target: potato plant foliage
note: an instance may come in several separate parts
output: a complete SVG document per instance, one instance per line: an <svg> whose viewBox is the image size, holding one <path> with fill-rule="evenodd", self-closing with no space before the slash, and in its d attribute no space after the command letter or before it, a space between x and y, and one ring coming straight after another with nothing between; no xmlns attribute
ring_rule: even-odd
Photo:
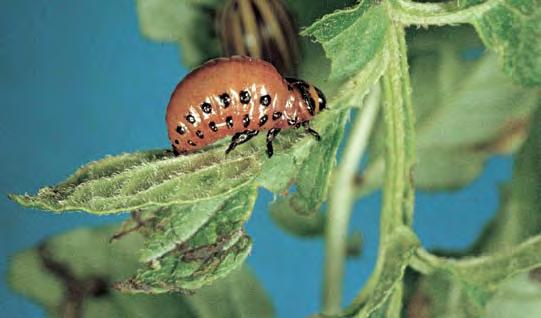
<svg viewBox="0 0 541 318"><path fill-rule="evenodd" d="M301 236L324 236L326 252L321 316L329 317L531 317L541 314L539 271L541 260L541 108L541 0L459 0L433 3L404 0L319 1L291 0L286 2L301 28L301 77L322 88L328 97L329 109L317 116L312 125L323 137L319 143L297 131L288 131L277 140L273 159L266 159L262 135L225 156L223 143L188 156L175 157L167 150L151 150L111 156L84 166L58 185L43 188L35 195L9 195L12 199L23 206L57 212L80 210L95 214L132 212L132 216L114 233L109 230L84 230L68 235L89 237L80 249L86 253L122 253L123 257L99 270L89 261L79 278L109 272L115 288L128 293L196 293L196 299L181 295L176 313L205 311L208 317L218 317L204 306L204 298L232 292L223 286L233 275L258 290L252 293L238 286L241 303L231 302L223 306L235 317L272 316L265 294L240 268L254 245L242 227L251 214L260 187L278 195L269 210L276 224L291 234ZM459 253L430 252L422 247L413 228L415 189L439 191L463 188L479 177L486 160L495 154L516 154L512 180L501 189L501 207L473 247ZM178 44L182 50L182 62L188 69L220 54L218 40L212 30L212 14L223 2L215 0L140 0L136 2L142 34L152 40ZM383 190L378 258L374 273L349 306L342 307L341 291L348 239L346 235L353 202L378 189ZM44 305L54 315L59 315L60 289L65 279L39 270L39 249L22 253L12 262L11 277L28 275L53 286L54 292L43 294L38 289L17 284L13 287ZM126 295L106 294L107 302L122 304L113 310L135 310L129 302L150 312L164 307L176 297L169 294L155 300L134 301ZM68 237L61 236L48 243L49 253L68 263L76 261L63 255ZM363 171L357 170L366 148L368 159ZM104 244L105 232L116 241L111 247ZM351 116L352 127L348 136L343 133ZM136 270L133 254L139 253L139 265ZM343 155L336 156L341 143L345 144ZM115 244L124 244L128 247L115 251ZM262 304L257 312L250 303ZM96 301L85 294L84 301ZM293 184L297 191L287 192Z"/></svg>

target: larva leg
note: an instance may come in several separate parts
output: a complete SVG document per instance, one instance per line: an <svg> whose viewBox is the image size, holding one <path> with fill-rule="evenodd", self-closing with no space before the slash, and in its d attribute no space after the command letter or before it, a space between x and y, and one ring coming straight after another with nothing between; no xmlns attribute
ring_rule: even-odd
<svg viewBox="0 0 541 318"><path fill-rule="evenodd" d="M257 130L245 130L245 131L237 133L232 137L232 140L229 146L225 152L227 154L231 151L236 148L236 146L246 142L258 134L260 132Z"/></svg>
<svg viewBox="0 0 541 318"><path fill-rule="evenodd" d="M269 130L267 134L267 154L269 158L272 157L273 153L273 147L272 143L275 138L281 130L282 129L277 128L273 128Z"/></svg>
<svg viewBox="0 0 541 318"><path fill-rule="evenodd" d="M309 123L307 120L306 122L302 122L304 123L302 124L305 129L305 133L306 132L312 135L318 141L322 140L321 139L321 137L318 132L309 127Z"/></svg>

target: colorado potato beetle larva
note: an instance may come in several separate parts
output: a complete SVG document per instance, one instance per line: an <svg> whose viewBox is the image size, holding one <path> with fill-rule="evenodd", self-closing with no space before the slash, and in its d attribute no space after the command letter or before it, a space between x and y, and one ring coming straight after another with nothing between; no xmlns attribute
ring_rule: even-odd
<svg viewBox="0 0 541 318"><path fill-rule="evenodd" d="M236 56L229 58L219 58L211 60L189 73L177 86L172 95L167 108L166 120L168 128L168 132L175 154L184 154L192 152L227 136L233 136L226 153L255 136L262 130L267 131L267 153L270 158L273 153L272 142L281 130L293 127L302 127L319 140L320 135L309 127L309 121L319 112L326 108L325 96L319 89L301 80L282 77L270 63L249 57Z"/></svg>

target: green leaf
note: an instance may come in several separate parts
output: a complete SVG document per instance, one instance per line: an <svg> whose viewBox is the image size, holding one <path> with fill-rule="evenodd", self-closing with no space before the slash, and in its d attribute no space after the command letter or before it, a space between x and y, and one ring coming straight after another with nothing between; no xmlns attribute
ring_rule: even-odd
<svg viewBox="0 0 541 318"><path fill-rule="evenodd" d="M446 190L460 188L470 183L480 175L487 159L494 154L511 153L521 145L526 136L527 125L534 110L541 101L539 90L523 88L514 84L497 69L495 56L487 54L476 60L466 59L462 56L481 50L481 45L471 28L444 28L433 31L416 31L411 35L410 50L411 79L413 88L413 101L416 118L416 134L417 164L415 168L415 181L418 188L426 190ZM381 121L372 138L369 164L361 180L360 191L365 194L379 187L383 176L383 124Z"/></svg>
<svg viewBox="0 0 541 318"><path fill-rule="evenodd" d="M159 293L180 290L196 289L226 275L241 264L251 248L251 241L243 232L242 227L251 214L257 193L256 188L252 187L243 190L230 197L205 204L182 206L170 206L166 208L147 212L153 214L140 221L138 231L147 236L142 254L142 259L147 265L133 277L116 285L121 290L131 292Z"/></svg>
<svg viewBox="0 0 541 318"><path fill-rule="evenodd" d="M261 172L257 178L257 183L261 186L275 193L286 192L293 182L299 171L313 148L322 146L322 144L315 142L310 136L306 136L293 147L287 151L280 151L274 154L271 160L267 160L263 166ZM329 120L329 114L322 114L326 127ZM282 133L275 144L279 144L284 135Z"/></svg>
<svg viewBox="0 0 541 318"><path fill-rule="evenodd" d="M541 51L541 0L491 0L492 7L473 22L480 36L487 47L493 50L498 54L505 73L511 76L515 82L526 85L541 85L541 65L540 61Z"/></svg>
<svg viewBox="0 0 541 318"><path fill-rule="evenodd" d="M314 37L323 47L327 56L332 61L330 79L345 79L357 73L369 63L378 53L384 45L385 34L390 22L388 15L384 6L379 4L375 1L362 1L361 3L350 9L338 11L327 15L304 30L301 34Z"/></svg>
<svg viewBox="0 0 541 318"><path fill-rule="evenodd" d="M275 223L287 232L291 234L303 237L320 236L323 232L325 224L325 217L320 211L320 206L326 199L332 170L335 164L336 152L342 139L347 116L347 112L335 112L329 111L324 118L316 123L315 128L322 132L320 141L306 155L303 164L296 167L296 171L290 171L292 178L288 185L296 183L296 191L272 203L269 208L270 213ZM277 167L276 172L281 168Z"/></svg>
<svg viewBox="0 0 541 318"><path fill-rule="evenodd" d="M356 74L352 76L341 84L332 96L330 103L335 106L336 109L348 107L361 107L363 100L368 93L371 87L375 85L384 73L388 64L389 56L387 47L385 45L375 56L372 60L365 65L363 69Z"/></svg>
<svg viewBox="0 0 541 318"><path fill-rule="evenodd" d="M83 210L91 213L102 214L173 204L192 204L222 196L228 195L253 182L260 168L252 153L243 156L240 151L226 157L220 149L186 156L175 157L162 151L152 151L105 158L80 169L74 176L56 186L42 188L35 197L24 195L10 195L11 199L24 206L54 211Z"/></svg>
<svg viewBox="0 0 541 318"><path fill-rule="evenodd" d="M38 248L25 251L14 256L11 260L8 272L8 279L12 288L43 306L51 317L63 317L80 313L80 317L181 317L272 317L273 313L272 307L265 293L251 272L246 268L234 271L231 275L211 286L200 289L195 295L181 296L177 294L159 295L127 295L119 293L109 287L112 282L122 278L134 270L138 264L135 256L142 243L139 236L133 235L111 245L108 241L113 232L113 227L91 229L80 229L49 239ZM72 288L69 294L67 288Z"/></svg>
<svg viewBox="0 0 541 318"><path fill-rule="evenodd" d="M298 212L291 206L289 198L280 198L269 206L269 213L272 219L281 229L290 234L301 237L314 237L323 235L325 227L326 219L325 215L319 211L317 212L307 214Z"/></svg>
<svg viewBox="0 0 541 318"><path fill-rule="evenodd" d="M211 58L220 56L219 44L214 31L214 22L211 14L217 7L220 1L212 0L184 0L180 1L160 0L136 0L137 10L139 20L140 28L143 35L155 41L162 42L172 42L177 44L182 47L182 63L190 69Z"/></svg>
<svg viewBox="0 0 541 318"><path fill-rule="evenodd" d="M296 179L297 190L293 195L289 196L289 201L292 208L299 213L312 213L319 210L320 204L326 200L327 194L332 168L335 166L336 154L344 133L344 128L348 116L348 112L341 112L334 115L332 121L325 129L321 136L320 145L312 150L302 166Z"/></svg>

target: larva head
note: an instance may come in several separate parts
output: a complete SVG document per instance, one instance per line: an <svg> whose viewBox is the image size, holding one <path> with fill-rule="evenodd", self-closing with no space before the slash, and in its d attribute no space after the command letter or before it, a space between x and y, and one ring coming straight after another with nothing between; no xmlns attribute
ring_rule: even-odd
<svg viewBox="0 0 541 318"><path fill-rule="evenodd" d="M302 80L290 78L286 78L289 84L296 92L300 96L301 104L300 114L302 118L300 120L309 120L318 113L322 111L326 108L326 100L325 96L321 90L314 86L309 84Z"/></svg>

